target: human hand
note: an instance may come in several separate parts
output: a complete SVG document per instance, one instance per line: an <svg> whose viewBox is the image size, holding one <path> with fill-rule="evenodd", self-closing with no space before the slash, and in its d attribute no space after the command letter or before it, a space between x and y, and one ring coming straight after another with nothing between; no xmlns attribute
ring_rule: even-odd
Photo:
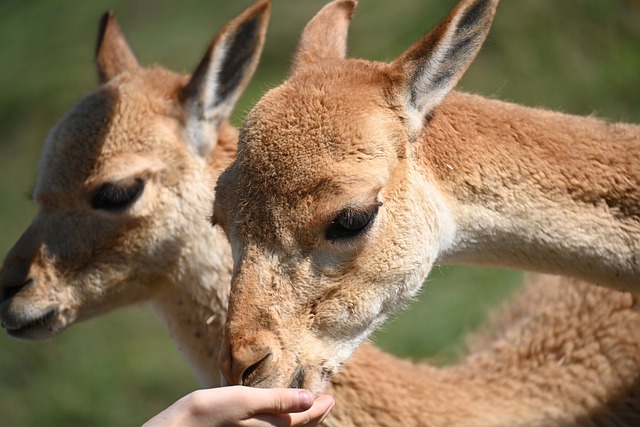
<svg viewBox="0 0 640 427"><path fill-rule="evenodd" d="M212 389L197 390L185 396L147 422L143 427L162 427L185 426L230 427L234 426L251 427L314 427L324 420L335 403L332 397L325 395L320 396L314 400L311 391L295 389L262 389L239 386L232 386Z"/></svg>

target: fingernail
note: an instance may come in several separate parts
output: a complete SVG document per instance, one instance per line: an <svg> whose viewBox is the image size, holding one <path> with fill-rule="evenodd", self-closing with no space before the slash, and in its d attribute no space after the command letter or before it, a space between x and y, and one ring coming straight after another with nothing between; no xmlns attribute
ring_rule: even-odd
<svg viewBox="0 0 640 427"><path fill-rule="evenodd" d="M313 398L312 394L308 391L304 390L302 390L298 392L298 393L300 400L301 405L305 408L310 408L313 404Z"/></svg>
<svg viewBox="0 0 640 427"><path fill-rule="evenodd" d="M321 423L329 416L330 412L335 405L335 401L332 402L332 403L321 418L319 422L320 423Z"/></svg>

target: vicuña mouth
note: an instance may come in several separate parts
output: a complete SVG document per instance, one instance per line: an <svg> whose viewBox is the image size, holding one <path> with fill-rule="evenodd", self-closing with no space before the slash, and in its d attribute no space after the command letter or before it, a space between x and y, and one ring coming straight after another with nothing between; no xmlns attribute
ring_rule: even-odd
<svg viewBox="0 0 640 427"><path fill-rule="evenodd" d="M2 325L10 336L17 338L22 338L28 335L33 335L33 332L40 330L48 326L53 318L55 317L58 311L56 308L51 308L42 315L38 317L27 320L18 325L7 325L3 323Z"/></svg>

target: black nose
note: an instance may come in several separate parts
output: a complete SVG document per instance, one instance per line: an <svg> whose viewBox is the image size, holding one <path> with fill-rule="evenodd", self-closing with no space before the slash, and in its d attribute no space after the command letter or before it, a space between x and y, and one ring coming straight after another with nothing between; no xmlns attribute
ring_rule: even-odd
<svg viewBox="0 0 640 427"><path fill-rule="evenodd" d="M0 284L0 289L2 292L0 300L0 304L10 299L18 293L24 288L32 284L34 280L29 278L25 281L21 283L20 282L16 283Z"/></svg>
<svg viewBox="0 0 640 427"><path fill-rule="evenodd" d="M12 298L23 289L33 283L33 279L30 273L29 263L17 257L12 257L12 258L5 260L4 266L0 271L0 304Z"/></svg>
<svg viewBox="0 0 640 427"><path fill-rule="evenodd" d="M295 388L300 389L304 388L305 372L304 366L300 365L295 372L293 376L289 385L289 388Z"/></svg>

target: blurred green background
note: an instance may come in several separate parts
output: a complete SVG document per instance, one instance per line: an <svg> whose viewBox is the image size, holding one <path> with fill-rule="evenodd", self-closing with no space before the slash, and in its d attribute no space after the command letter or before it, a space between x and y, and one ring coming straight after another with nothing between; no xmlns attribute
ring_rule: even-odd
<svg viewBox="0 0 640 427"><path fill-rule="evenodd" d="M104 10L114 9L124 31L142 63L159 63L178 71L193 70L214 34L224 23L249 5L251 1L181 0L90 1L1 0L0 13L0 254L5 254L36 212L27 195L33 183L40 146L49 128L77 100L96 86L93 56L98 19ZM74 326L55 339L44 343L19 342L0 335L0 423L4 426L111 426L138 425L198 385L159 323L146 308L137 307ZM585 115L594 114L616 121L640 122L640 2L636 0L521 0L502 2L487 44L462 82L461 89L507 100ZM462 334L480 325L488 309L506 297L521 283L521 272L481 268L460 267L435 269L418 302L383 328L375 340L390 352L416 358L431 357L440 363L450 363L463 351ZM350 55L391 61L456 5L455 0L361 0L351 28ZM270 31L260 69L237 110L236 124L265 90L283 81L300 29L325 2L317 0L274 0Z"/></svg>

